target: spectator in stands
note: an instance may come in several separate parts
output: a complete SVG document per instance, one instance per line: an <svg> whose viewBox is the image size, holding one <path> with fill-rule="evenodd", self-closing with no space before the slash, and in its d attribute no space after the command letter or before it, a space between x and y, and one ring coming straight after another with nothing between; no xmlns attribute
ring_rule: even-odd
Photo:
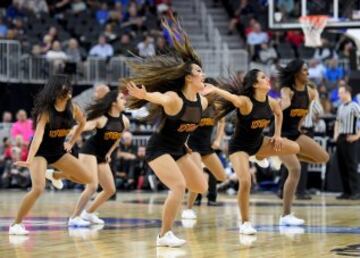
<svg viewBox="0 0 360 258"><path fill-rule="evenodd" d="M126 33L125 33L121 35L120 42L116 44L116 54L123 56L129 57L132 56L131 52L136 52L136 50L134 50L134 47L131 42L131 38L130 34Z"/></svg>
<svg viewBox="0 0 360 258"><path fill-rule="evenodd" d="M113 56L113 47L109 44L107 44L106 37L102 35L101 35L98 40L98 44L92 47L90 51L90 55L92 56L96 56L102 58L109 58Z"/></svg>
<svg viewBox="0 0 360 258"><path fill-rule="evenodd" d="M165 38L163 36L159 36L158 38L157 36L155 50L156 51L156 55L159 55L164 54L168 52L168 49Z"/></svg>
<svg viewBox="0 0 360 258"><path fill-rule="evenodd" d="M335 51L330 45L329 41L327 39L321 38L322 46L316 49L314 54L314 58L317 59L324 61L332 58L337 58L337 55Z"/></svg>
<svg viewBox="0 0 360 258"><path fill-rule="evenodd" d="M309 70L308 68L309 75L309 79L313 81L317 84L320 84L322 81L324 76L325 68L323 64L318 60L314 59L313 59L309 61Z"/></svg>
<svg viewBox="0 0 360 258"><path fill-rule="evenodd" d="M7 111L4 111L2 117L2 123L11 123L12 121L12 116L11 112Z"/></svg>
<svg viewBox="0 0 360 258"><path fill-rule="evenodd" d="M109 19L110 21L115 23L116 24L120 24L123 19L123 11L122 4L120 2L116 2L114 6L114 8L109 11Z"/></svg>
<svg viewBox="0 0 360 258"><path fill-rule="evenodd" d="M248 0L240 0L239 2L239 6L234 13L232 18L229 23L228 28L228 35L230 35L234 33L236 27L240 24L241 24L241 19L244 18L246 19L246 15L247 16L254 14L255 12L251 5L248 2Z"/></svg>
<svg viewBox="0 0 360 258"><path fill-rule="evenodd" d="M95 85L94 95L94 99L96 100L101 98L105 96L110 90L109 86L107 86L107 85L103 83L100 83Z"/></svg>
<svg viewBox="0 0 360 258"><path fill-rule="evenodd" d="M339 58L344 59L349 59L352 51L355 50L355 46L354 46L353 42L349 41L347 42L343 45L343 49L341 51L340 49Z"/></svg>
<svg viewBox="0 0 360 258"><path fill-rule="evenodd" d="M53 41L58 40L58 30L55 26L51 26L49 29L48 33L47 34L51 36L52 40Z"/></svg>
<svg viewBox="0 0 360 258"><path fill-rule="evenodd" d="M52 36L48 34L46 34L43 38L43 40L41 48L42 50L41 49L42 54L45 54L51 49L53 40Z"/></svg>
<svg viewBox="0 0 360 258"><path fill-rule="evenodd" d="M20 8L21 9L30 11L36 15L40 15L42 13L48 13L49 11L49 9L46 1L44 0L14 0L13 3L17 3Z"/></svg>
<svg viewBox="0 0 360 258"><path fill-rule="evenodd" d="M52 47L46 54L46 58L50 61L56 60L60 60L64 61L67 60L67 56L65 52L62 50L61 45L59 41L54 41L52 45Z"/></svg>
<svg viewBox="0 0 360 258"><path fill-rule="evenodd" d="M23 20L19 18L17 18L13 20L13 28L16 32L16 35L18 39L23 39L25 35L25 32Z"/></svg>
<svg viewBox="0 0 360 258"><path fill-rule="evenodd" d="M277 53L273 47L268 45L267 43L263 43L262 45L261 43L261 48L259 52L260 61L264 64L270 64L274 62L278 57Z"/></svg>
<svg viewBox="0 0 360 258"><path fill-rule="evenodd" d="M247 43L252 46L255 45L260 45L268 42L269 38L267 33L262 31L262 29L260 23L256 23L255 25L254 23L253 31L249 33L247 39Z"/></svg>
<svg viewBox="0 0 360 258"><path fill-rule="evenodd" d="M337 108L341 103L341 101L339 95L339 88L348 86L345 80L339 80L338 84L337 82L337 87L336 87L330 91L329 95L329 99L332 104L333 107Z"/></svg>
<svg viewBox="0 0 360 258"><path fill-rule="evenodd" d="M112 43L113 42L117 39L117 35L113 32L113 25L110 23L105 26L104 36L106 37L107 41L108 42Z"/></svg>
<svg viewBox="0 0 360 258"><path fill-rule="evenodd" d="M117 169L117 170L121 175L122 178L126 178L129 185L130 187L130 185L134 186L135 181L134 180L134 172L136 161L136 157L137 147L133 144L132 139L132 134L128 131L123 133L122 138L120 145L120 148L117 153L117 158L118 164L116 165Z"/></svg>
<svg viewBox="0 0 360 258"><path fill-rule="evenodd" d="M61 45L59 41L54 41L52 45L52 48L46 54L46 59L50 62L53 67L53 72L58 73L58 72L62 73L64 69L65 65L65 61L67 60L67 56L65 52L61 49Z"/></svg>
<svg viewBox="0 0 360 258"><path fill-rule="evenodd" d="M333 88L339 80L344 79L345 75L345 71L342 67L338 66L337 60L334 58L330 60L329 59L328 66L325 70L324 77L325 79L328 83L328 88Z"/></svg>
<svg viewBox="0 0 360 258"><path fill-rule="evenodd" d="M22 135L17 135L15 138L15 143L12 145L10 144L7 149L6 148L4 154L5 158L14 159L17 161L17 160L26 161L28 153L28 149L27 145L24 141Z"/></svg>
<svg viewBox="0 0 360 258"><path fill-rule="evenodd" d="M2 118L2 122L0 124L0 140L2 143L3 139L7 138L9 139L11 135L12 119L12 114L9 112L4 110ZM3 151L0 151L0 155L2 152Z"/></svg>
<svg viewBox="0 0 360 258"><path fill-rule="evenodd" d="M36 44L32 46L32 48L31 53L32 57L42 57L42 49L40 45Z"/></svg>
<svg viewBox="0 0 360 258"><path fill-rule="evenodd" d="M303 45L304 41L304 36L302 32L300 31L287 31L286 36L286 41L289 42L294 52L295 56L295 57L299 57L299 53L298 49Z"/></svg>
<svg viewBox="0 0 360 258"><path fill-rule="evenodd" d="M13 145L9 144L5 150L4 157L5 164L4 165L4 170L2 176L2 180L3 187L7 188L10 187L15 186L23 188L27 188L30 184L30 174L28 168L22 168L14 166L14 162L19 161L25 161L27 157L28 153L28 149L26 144L24 143L21 135L18 135L15 140L15 144Z"/></svg>
<svg viewBox="0 0 360 258"><path fill-rule="evenodd" d="M155 47L153 41L154 41L152 37L148 35L146 35L143 41L139 43L138 43L137 47L139 55L139 56L144 57L154 56L155 54Z"/></svg>
<svg viewBox="0 0 360 258"><path fill-rule="evenodd" d="M30 141L34 133L33 128L32 120L27 118L27 114L25 110L22 109L17 112L16 118L17 116L17 120L12 126L11 131L11 135L12 139L15 139L18 135L22 136L25 143L28 144Z"/></svg>
<svg viewBox="0 0 360 258"><path fill-rule="evenodd" d="M134 167L134 179L136 183L136 187L139 191L140 190L146 185L144 184L149 184L151 189L154 190L156 189L156 185L154 183L154 178L150 176L154 175L153 174L150 168L145 160L145 156L146 150L145 146L139 146L137 150L136 159L136 161Z"/></svg>
<svg viewBox="0 0 360 258"><path fill-rule="evenodd" d="M125 15L123 22L121 25L124 28L128 27L129 28L134 31L137 31L143 29L143 25L145 20L145 17L141 16L139 12L138 11L137 6L135 2L131 2L129 6L128 11Z"/></svg>
<svg viewBox="0 0 360 258"><path fill-rule="evenodd" d="M76 63L81 61L82 60L82 56L81 51L79 47L78 42L75 38L73 38L69 40L67 49L66 50L67 61L72 62Z"/></svg>
<svg viewBox="0 0 360 258"><path fill-rule="evenodd" d="M87 10L87 6L85 2L82 0L73 0L72 4L71 5L71 11L76 14L77 13L79 13Z"/></svg>
<svg viewBox="0 0 360 258"><path fill-rule="evenodd" d="M268 43L269 39L268 35L267 33L262 31L260 23L256 23L253 28L253 31L248 34L247 39L247 44L249 45L250 49L250 53L252 57L252 60L258 60L260 48L261 44Z"/></svg>
<svg viewBox="0 0 360 258"><path fill-rule="evenodd" d="M109 15L108 6L106 2L101 4L101 9L97 10L95 15L97 20L99 24L103 25L104 24L108 21L109 17Z"/></svg>
<svg viewBox="0 0 360 258"><path fill-rule="evenodd" d="M4 22L2 17L0 17L0 38L5 38L7 37L8 29L7 25Z"/></svg>

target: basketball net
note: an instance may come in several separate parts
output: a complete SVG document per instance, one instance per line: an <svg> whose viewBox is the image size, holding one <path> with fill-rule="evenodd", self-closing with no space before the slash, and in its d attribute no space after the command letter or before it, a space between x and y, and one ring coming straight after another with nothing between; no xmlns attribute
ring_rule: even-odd
<svg viewBox="0 0 360 258"><path fill-rule="evenodd" d="M321 34L325 27L327 23L329 17L325 15L310 15L308 16L303 16L299 18L299 21L301 25L303 32L305 36L305 46L310 47L318 47L322 45L321 38Z"/></svg>

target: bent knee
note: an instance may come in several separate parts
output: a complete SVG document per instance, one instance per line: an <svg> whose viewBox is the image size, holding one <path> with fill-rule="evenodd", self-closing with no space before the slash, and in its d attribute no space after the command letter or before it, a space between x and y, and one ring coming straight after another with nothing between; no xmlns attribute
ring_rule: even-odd
<svg viewBox="0 0 360 258"><path fill-rule="evenodd" d="M37 196L40 196L45 190L45 185L41 185L37 186L34 186L31 190L31 192Z"/></svg>
<svg viewBox="0 0 360 258"><path fill-rule="evenodd" d="M243 179L239 180L239 185L240 189L245 190L249 190L251 187L251 178L247 178L249 179Z"/></svg>
<svg viewBox="0 0 360 258"><path fill-rule="evenodd" d="M175 184L169 187L170 190L179 194L183 193L181 194L185 193L186 185L185 181L183 182L178 182Z"/></svg>
<svg viewBox="0 0 360 258"><path fill-rule="evenodd" d="M98 183L96 182L97 183L92 182L94 183L88 184L86 186L86 190L92 194L95 193L98 188Z"/></svg>
<svg viewBox="0 0 360 258"><path fill-rule="evenodd" d="M320 156L319 154L319 157L320 161L319 162L323 163L327 163L329 161L330 157L328 153L324 151L323 152Z"/></svg>
<svg viewBox="0 0 360 258"><path fill-rule="evenodd" d="M205 182L199 185L198 189L198 193L202 194L208 191L208 184L205 180Z"/></svg>

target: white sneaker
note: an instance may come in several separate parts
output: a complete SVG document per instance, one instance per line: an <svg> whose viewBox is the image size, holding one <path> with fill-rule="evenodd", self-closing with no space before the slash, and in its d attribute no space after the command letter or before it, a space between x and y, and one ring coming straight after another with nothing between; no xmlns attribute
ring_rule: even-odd
<svg viewBox="0 0 360 258"><path fill-rule="evenodd" d="M196 226L197 221L193 219L182 219L181 222L183 227L186 228L194 228L195 224Z"/></svg>
<svg viewBox="0 0 360 258"><path fill-rule="evenodd" d="M104 220L100 219L95 213L89 213L85 210L83 210L80 216L82 219L88 221L92 224L105 224Z"/></svg>
<svg viewBox="0 0 360 258"><path fill-rule="evenodd" d="M157 236L156 245L159 246L175 247L179 247L185 244L186 242L186 240L180 239L175 236L172 232L173 231L169 231L166 233L161 237L159 235Z"/></svg>
<svg viewBox="0 0 360 258"><path fill-rule="evenodd" d="M269 158L271 159L270 160L271 168L275 170L280 170L282 163L282 162L278 156L273 156Z"/></svg>
<svg viewBox="0 0 360 258"><path fill-rule="evenodd" d="M260 167L264 168L268 168L270 164L269 163L269 162L266 158L261 160L259 160L255 157L257 156L250 156L249 159L250 162L257 163Z"/></svg>
<svg viewBox="0 0 360 258"><path fill-rule="evenodd" d="M9 235L9 243L15 246L20 246L24 244L29 239L31 238L27 235Z"/></svg>
<svg viewBox="0 0 360 258"><path fill-rule="evenodd" d="M78 216L74 218L69 218L68 222L68 226L71 227L86 227L90 226L90 222L82 219L80 216Z"/></svg>
<svg viewBox="0 0 360 258"><path fill-rule="evenodd" d="M290 215L282 216L280 217L279 221L279 225L284 226L298 226L303 225L305 221L296 217L292 214L288 214Z"/></svg>
<svg viewBox="0 0 360 258"><path fill-rule="evenodd" d="M257 238L255 235L248 235L240 234L239 236L239 240L240 244L246 246L250 247L256 242Z"/></svg>
<svg viewBox="0 0 360 258"><path fill-rule="evenodd" d="M239 230L241 235L242 234L249 235L253 235L257 233L257 230L252 226L250 222L243 222L245 223L241 224Z"/></svg>
<svg viewBox="0 0 360 258"><path fill-rule="evenodd" d="M22 224L14 224L9 226L9 235L28 235L29 233L29 231L24 228L26 227Z"/></svg>
<svg viewBox="0 0 360 258"><path fill-rule="evenodd" d="M194 210L190 209L187 209L182 211L182 216L181 214L182 219L196 219L197 217L197 216Z"/></svg>
<svg viewBox="0 0 360 258"><path fill-rule="evenodd" d="M51 180L52 185L56 188L60 190L63 188L63 183L61 179L55 179L53 176L54 170L52 169L47 169L46 172L45 176L50 182Z"/></svg>

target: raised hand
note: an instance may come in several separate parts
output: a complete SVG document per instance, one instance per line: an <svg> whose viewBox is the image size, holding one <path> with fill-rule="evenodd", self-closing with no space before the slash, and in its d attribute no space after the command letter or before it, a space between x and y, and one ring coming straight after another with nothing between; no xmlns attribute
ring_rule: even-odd
<svg viewBox="0 0 360 258"><path fill-rule="evenodd" d="M215 92L217 88L213 85L212 84L204 83L205 87L204 88L201 92L201 94L205 96L207 95Z"/></svg>
<svg viewBox="0 0 360 258"><path fill-rule="evenodd" d="M16 166L20 167L24 167L29 168L30 167L30 163L26 161L17 161L13 164Z"/></svg>
<svg viewBox="0 0 360 258"><path fill-rule="evenodd" d="M137 87L134 82L131 81L127 83L126 87L128 91L129 95L130 95L138 99L144 99L146 95L147 92L144 86L142 85L141 84L141 88Z"/></svg>

